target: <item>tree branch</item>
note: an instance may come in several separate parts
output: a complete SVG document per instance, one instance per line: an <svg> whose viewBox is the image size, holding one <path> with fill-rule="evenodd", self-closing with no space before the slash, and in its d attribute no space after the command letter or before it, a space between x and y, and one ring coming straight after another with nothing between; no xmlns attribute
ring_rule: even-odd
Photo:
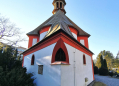
<svg viewBox="0 0 119 86"><path fill-rule="evenodd" d="M0 42L7 42L8 44L15 45L19 42L24 41L26 41L26 39L21 37L22 34L21 33L20 28L18 28L15 26L16 25L12 23L8 20L10 19L4 18L4 17L0 15Z"/></svg>

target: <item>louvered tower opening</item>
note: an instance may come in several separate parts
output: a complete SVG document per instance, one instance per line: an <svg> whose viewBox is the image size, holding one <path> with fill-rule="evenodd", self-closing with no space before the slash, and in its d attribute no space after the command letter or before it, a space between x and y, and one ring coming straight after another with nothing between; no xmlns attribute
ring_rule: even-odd
<svg viewBox="0 0 119 86"><path fill-rule="evenodd" d="M60 9L62 9L62 2L60 2Z"/></svg>

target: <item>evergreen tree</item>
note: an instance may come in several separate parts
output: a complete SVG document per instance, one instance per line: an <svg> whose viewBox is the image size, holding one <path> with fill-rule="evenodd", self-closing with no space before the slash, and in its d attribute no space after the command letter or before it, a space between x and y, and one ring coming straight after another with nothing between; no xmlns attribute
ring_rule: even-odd
<svg viewBox="0 0 119 86"><path fill-rule="evenodd" d="M17 50L16 49L14 53L14 48L13 48L10 46L6 46L3 53L1 51L0 53L1 57L0 55L0 86L34 86L33 82L34 80L34 79L30 77L33 77L33 74L29 73L28 75L26 72L26 68L23 68L22 65L22 61L19 61L13 58L16 58L17 54Z"/></svg>
<svg viewBox="0 0 119 86"><path fill-rule="evenodd" d="M102 55L100 57L101 67L104 67L104 63Z"/></svg>
<svg viewBox="0 0 119 86"><path fill-rule="evenodd" d="M14 56L13 54L14 59L17 59L18 55L18 50L16 48L14 51Z"/></svg>
<svg viewBox="0 0 119 86"><path fill-rule="evenodd" d="M113 61L114 57L113 54L108 51L103 50L103 51L100 52L97 57L96 65L99 69L101 66L101 60L100 58L101 54L104 60L105 59L106 60L108 69L111 69L113 66Z"/></svg>
<svg viewBox="0 0 119 86"><path fill-rule="evenodd" d="M21 56L20 54L17 58L19 59L16 60L20 60Z"/></svg>
<svg viewBox="0 0 119 86"><path fill-rule="evenodd" d="M94 69L94 74L98 74L98 67L95 66Z"/></svg>
<svg viewBox="0 0 119 86"><path fill-rule="evenodd" d="M95 67L94 60L93 62L93 67Z"/></svg>
<svg viewBox="0 0 119 86"><path fill-rule="evenodd" d="M3 47L0 42L0 66L2 64L2 60L3 58L2 57Z"/></svg>
<svg viewBox="0 0 119 86"><path fill-rule="evenodd" d="M102 54L100 58L101 60L101 68L99 70L99 74L102 75L108 75L108 71L107 64L106 60L102 58Z"/></svg>
<svg viewBox="0 0 119 86"><path fill-rule="evenodd" d="M107 63L105 59L104 60L104 68L105 68L109 69L107 67Z"/></svg>

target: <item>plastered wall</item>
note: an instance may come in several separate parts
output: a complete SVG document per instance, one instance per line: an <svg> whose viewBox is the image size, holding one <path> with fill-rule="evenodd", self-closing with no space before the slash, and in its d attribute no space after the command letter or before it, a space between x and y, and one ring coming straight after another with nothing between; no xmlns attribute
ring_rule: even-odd
<svg viewBox="0 0 119 86"><path fill-rule="evenodd" d="M29 73L32 72L36 75L33 76L37 79L33 82L35 82L37 86L61 86L61 66L59 65L51 65L51 59L53 50L56 43L53 44L40 50L29 55L25 56L24 61L24 67L28 68L27 69L28 74ZM38 65L43 65L43 75L39 74L38 73ZM34 53L35 58L35 62L34 65L31 65L31 58Z"/></svg>
<svg viewBox="0 0 119 86"><path fill-rule="evenodd" d="M35 82L37 86L85 86L92 82L93 80L92 64L91 57L88 55L87 55L79 50L78 50L71 46L65 43L64 43L67 49L69 57L69 64L71 65L51 65L51 61L53 50L56 44L57 43L55 43L51 45L35 52L24 57L24 67L26 67L28 73L32 73L33 72L36 79L34 82ZM38 74L38 65L43 65L43 75ZM34 65L31 65L31 58L34 53L35 59ZM86 60L86 65L83 64L83 54L85 54ZM88 78L88 82L86 84L85 81L86 76Z"/></svg>
<svg viewBox="0 0 119 86"><path fill-rule="evenodd" d="M93 81L93 78L92 65L91 57L87 55L79 50L78 50L71 46L65 43L65 45L67 48L67 49L69 56L69 61L70 65L61 65L61 86L86 86ZM85 54L86 60L86 65L83 64L83 54ZM89 82L85 83L85 77L89 78L88 79L88 81Z"/></svg>

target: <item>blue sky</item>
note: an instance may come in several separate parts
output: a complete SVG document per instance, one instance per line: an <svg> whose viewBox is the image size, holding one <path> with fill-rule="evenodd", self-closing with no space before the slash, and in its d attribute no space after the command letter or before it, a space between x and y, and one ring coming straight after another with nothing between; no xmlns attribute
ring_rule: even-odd
<svg viewBox="0 0 119 86"><path fill-rule="evenodd" d="M94 52L95 55L93 57L94 60L100 52L100 51L104 50L112 52L115 57L116 55L119 50L119 4L119 0L65 0L67 4L66 3L65 9L67 13L65 14L72 20L80 27L85 31L91 35L89 39L89 47L92 52ZM30 31L34 29L42 23L51 16L52 16L53 6L52 4L53 0L0 0L0 13L4 16L10 19L10 21L16 24L24 33L23 37L27 37L25 34ZM27 42L20 43L24 47L28 47Z"/></svg>

